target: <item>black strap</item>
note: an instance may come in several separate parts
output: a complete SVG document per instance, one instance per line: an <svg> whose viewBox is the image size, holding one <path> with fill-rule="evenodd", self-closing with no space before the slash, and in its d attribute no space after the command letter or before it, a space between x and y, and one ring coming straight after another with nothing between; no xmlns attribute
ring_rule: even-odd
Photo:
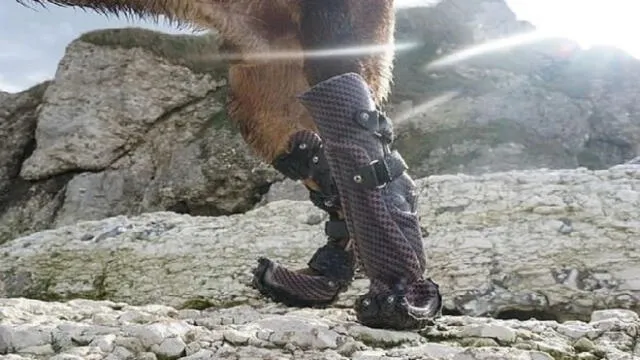
<svg viewBox="0 0 640 360"><path fill-rule="evenodd" d="M309 171L309 164L310 158L313 154L314 149L309 149L308 145L303 143L302 146L294 146L290 152L282 154L275 158L272 164L274 168L287 177L293 180L300 180L308 177Z"/></svg>
<svg viewBox="0 0 640 360"><path fill-rule="evenodd" d="M339 210L341 206L339 197L337 191L333 191L334 187L333 185L331 192L316 191L309 188L309 198L312 203L317 207L327 212L331 212Z"/></svg>
<svg viewBox="0 0 640 360"><path fill-rule="evenodd" d="M360 168L354 173L353 178L355 183L362 187L370 189L384 186L405 172L408 168L407 164L397 150L393 150L380 159L375 160L368 165Z"/></svg>
<svg viewBox="0 0 640 360"><path fill-rule="evenodd" d="M366 110L362 111L358 111L355 115L355 120L359 125L373 133L377 137L381 139L386 144L391 144L393 140L393 128L390 120L383 112L376 110L371 111Z"/></svg>
<svg viewBox="0 0 640 360"><path fill-rule="evenodd" d="M325 234L329 237L338 240L345 239L349 237L348 229L344 220L330 220L325 223Z"/></svg>

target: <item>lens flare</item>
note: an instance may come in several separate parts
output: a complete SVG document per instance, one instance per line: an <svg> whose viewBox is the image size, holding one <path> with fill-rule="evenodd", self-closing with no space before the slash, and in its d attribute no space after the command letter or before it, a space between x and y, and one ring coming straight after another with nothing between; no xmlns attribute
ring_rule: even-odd
<svg viewBox="0 0 640 360"><path fill-rule="evenodd" d="M439 69L455 65L478 56L484 55L497 52L511 48L540 41L546 39L557 37L547 32L541 31L533 31L522 34L518 34L504 38L490 41L482 44L472 46L467 48L450 54L436 60L425 65L424 70L427 71Z"/></svg>
<svg viewBox="0 0 640 360"><path fill-rule="evenodd" d="M248 53L225 53L211 54L207 57L212 60L221 60L225 61L234 60L255 60L259 61L268 60L286 60L310 58L319 58L342 57L364 55L368 55L387 52L391 51L396 52L409 50L420 46L420 43L414 42L377 45L354 46L350 47L325 49L321 50L309 50L305 51L299 50L275 50L266 52Z"/></svg>
<svg viewBox="0 0 640 360"><path fill-rule="evenodd" d="M403 124L415 119L417 117L428 112L432 109L446 102L451 100L456 97L460 93L457 91L450 91L444 93L418 105L414 106L410 109L399 113L394 115L393 120L394 124Z"/></svg>

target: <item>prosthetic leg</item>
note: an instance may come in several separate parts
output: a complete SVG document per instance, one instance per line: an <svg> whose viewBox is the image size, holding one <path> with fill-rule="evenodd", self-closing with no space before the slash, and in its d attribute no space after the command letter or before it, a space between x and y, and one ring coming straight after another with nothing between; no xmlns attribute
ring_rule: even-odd
<svg viewBox="0 0 640 360"><path fill-rule="evenodd" d="M442 299L437 284L424 276L426 262L417 215L417 197L415 184L406 172L407 167L399 153L390 149L393 134L390 122L376 110L370 89L362 77L354 72L332 77L315 85L300 96L300 100L310 113L316 124L323 142L324 152L339 195L348 231L354 243L355 254L371 283L369 292L357 299L355 306L358 320L366 326L400 329L418 328L441 311Z"/></svg>
<svg viewBox="0 0 640 360"><path fill-rule="evenodd" d="M440 311L442 302L437 284L423 277L426 263L416 211L415 185L408 175L402 157L389 149L392 141L392 128L390 122L375 110L389 92L393 51L387 50L382 52L318 58L310 56L304 58L304 77L310 86L296 92L304 110L303 119L310 117L306 130L296 130L290 138L287 150L273 162L273 166L292 179L303 179L311 192L311 201L331 214L331 219L327 224L328 244L317 251L309 262L309 270L291 271L267 259L260 259L254 274L253 284L261 293L287 305L308 306L328 305L350 284L356 259L371 282L369 292L358 298L355 305L357 316L362 324L374 327L405 329L420 327ZM306 51L358 47L365 45L386 45L394 42L394 0L305 0L300 2L299 36L301 48ZM269 128L264 131L250 131L249 135L266 134ZM273 97L270 92L258 98L262 100ZM264 81L266 88L274 83Z"/></svg>

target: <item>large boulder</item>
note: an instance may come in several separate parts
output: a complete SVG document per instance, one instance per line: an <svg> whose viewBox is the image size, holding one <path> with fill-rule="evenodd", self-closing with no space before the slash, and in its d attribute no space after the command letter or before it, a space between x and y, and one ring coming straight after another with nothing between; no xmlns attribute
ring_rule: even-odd
<svg viewBox="0 0 640 360"><path fill-rule="evenodd" d="M420 221L425 234L424 245L428 258L427 274L441 285L448 313L504 318L587 319L593 310L617 307L640 311L640 259L636 241L640 235L640 166L629 165L601 171L577 170L546 170L497 173L480 176L435 176L417 181L420 191ZM150 213L131 217L121 216L67 226L22 237L0 246L0 297L24 297L49 300L66 300L80 297L126 302L134 305L159 303L180 308L190 307L227 306L235 304L264 305L264 300L249 284L252 270L259 256L266 256L292 267L303 267L315 250L326 242L322 230L325 214L307 201L280 200L242 214L213 217L198 217L165 212ZM356 296L366 291L368 280L360 275L348 292L341 296L338 306L350 306Z"/></svg>
<svg viewBox="0 0 640 360"><path fill-rule="evenodd" d="M202 311L177 309L160 305L134 306L124 303L78 300L62 303L51 303L22 299L0 299L0 353L6 360L49 359L53 360L72 359L182 359L186 360L229 359L297 359L302 360L437 359L470 360L510 359L551 360L608 359L631 360L640 352L639 317L635 313L617 309L593 312L587 322L518 321L446 316L438 320L437 324L417 332L393 331L364 327L355 322L353 312L336 309L317 310L276 307L258 309L242 306Z"/></svg>
<svg viewBox="0 0 640 360"><path fill-rule="evenodd" d="M0 243L22 234L87 220L165 210L209 216L242 212L252 208L273 181L281 178L274 170L259 160L247 147L233 125L228 122L224 106L226 98L226 67L223 63L206 61L197 55L216 53L219 40L213 35L195 36L168 35L140 29L98 31L85 34L69 45L53 80L19 94L8 96L0 105L0 133L5 140L0 149Z"/></svg>

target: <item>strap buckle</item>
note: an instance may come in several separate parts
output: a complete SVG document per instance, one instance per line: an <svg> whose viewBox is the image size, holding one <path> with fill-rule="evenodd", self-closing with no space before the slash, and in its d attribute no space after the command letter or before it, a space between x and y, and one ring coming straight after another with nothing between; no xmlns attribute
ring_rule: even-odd
<svg viewBox="0 0 640 360"><path fill-rule="evenodd" d="M380 159L373 160L367 165L359 168L353 177L353 181L362 187L371 189L376 188L382 188L406 171L408 167L403 159L396 149Z"/></svg>

